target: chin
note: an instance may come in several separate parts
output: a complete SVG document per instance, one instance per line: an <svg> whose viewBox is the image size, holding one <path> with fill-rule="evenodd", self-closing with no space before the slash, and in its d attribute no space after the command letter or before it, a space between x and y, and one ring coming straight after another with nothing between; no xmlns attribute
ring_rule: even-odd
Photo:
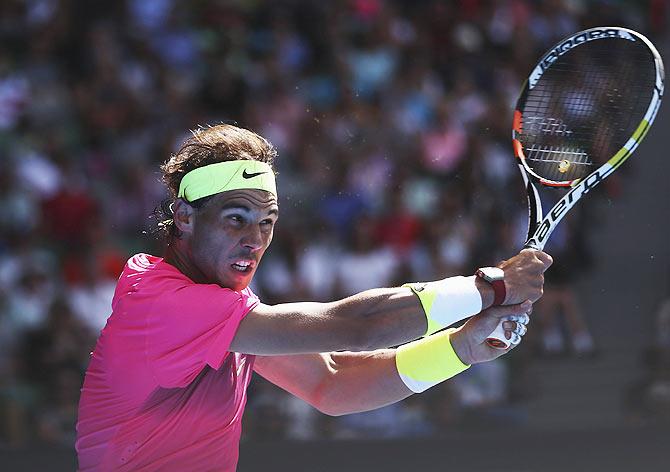
<svg viewBox="0 0 670 472"><path fill-rule="evenodd" d="M222 288L226 288L235 291L240 291L244 289L249 285L247 284L236 284L228 282L221 282L217 284Z"/></svg>
<svg viewBox="0 0 670 472"><path fill-rule="evenodd" d="M235 291L239 291L243 290L248 287L249 283L246 283L242 284L236 284L232 289Z"/></svg>
<svg viewBox="0 0 670 472"><path fill-rule="evenodd" d="M250 275L243 275L241 274L234 277L220 277L218 285L224 288L228 288L235 291L240 291L248 287L253 277L253 273Z"/></svg>

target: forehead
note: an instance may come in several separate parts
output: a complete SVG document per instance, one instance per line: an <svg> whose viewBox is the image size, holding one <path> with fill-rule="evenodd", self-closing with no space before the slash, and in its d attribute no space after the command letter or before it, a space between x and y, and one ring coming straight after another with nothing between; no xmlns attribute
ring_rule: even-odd
<svg viewBox="0 0 670 472"><path fill-rule="evenodd" d="M266 191L257 189L239 189L220 193L214 196L209 206L220 209L225 208L245 208L250 210L263 211L278 211L278 204L276 196Z"/></svg>

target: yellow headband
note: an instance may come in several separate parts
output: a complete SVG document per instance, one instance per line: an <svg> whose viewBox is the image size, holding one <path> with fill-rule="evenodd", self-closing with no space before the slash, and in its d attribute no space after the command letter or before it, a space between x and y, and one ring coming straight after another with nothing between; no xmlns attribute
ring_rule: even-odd
<svg viewBox="0 0 670 472"><path fill-rule="evenodd" d="M225 191L241 189L258 189L267 191L276 197L277 195L274 173L271 167L266 163L254 160L236 160L212 164L195 169L189 172L182 178L179 189L178 197L184 199L189 202Z"/></svg>

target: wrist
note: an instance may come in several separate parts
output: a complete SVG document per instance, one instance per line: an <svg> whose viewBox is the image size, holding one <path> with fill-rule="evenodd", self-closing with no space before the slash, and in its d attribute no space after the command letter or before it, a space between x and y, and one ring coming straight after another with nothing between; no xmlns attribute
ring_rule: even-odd
<svg viewBox="0 0 670 472"><path fill-rule="evenodd" d="M504 271L502 268L496 267L481 267L476 272L477 279L487 283L493 292L493 300L490 304L497 306L504 303L506 296L506 289Z"/></svg>
<svg viewBox="0 0 670 472"><path fill-rule="evenodd" d="M455 354L462 363L466 365L470 365L475 364L473 357L471 354L467 340L461 328L451 330L449 337L451 345Z"/></svg>
<svg viewBox="0 0 670 472"><path fill-rule="evenodd" d="M490 283L476 276L472 276L475 285L480 294L482 305L482 310L486 309L492 306L494 301L495 295L494 289Z"/></svg>

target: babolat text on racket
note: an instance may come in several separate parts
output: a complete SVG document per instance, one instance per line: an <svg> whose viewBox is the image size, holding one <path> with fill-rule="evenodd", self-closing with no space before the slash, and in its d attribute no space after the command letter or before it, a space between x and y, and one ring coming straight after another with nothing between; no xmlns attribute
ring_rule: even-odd
<svg viewBox="0 0 670 472"><path fill-rule="evenodd" d="M653 44L644 36L629 29L618 27L598 27L579 32L559 42L544 55L526 80L514 111L512 137L513 150L527 190L529 206L529 227L525 247L542 250L554 229L575 203L622 165L645 137L657 114L664 90L664 69L662 59ZM542 186L565 188L567 193L544 215L535 181ZM495 348L508 348L511 342L505 338L501 323L486 341Z"/></svg>

